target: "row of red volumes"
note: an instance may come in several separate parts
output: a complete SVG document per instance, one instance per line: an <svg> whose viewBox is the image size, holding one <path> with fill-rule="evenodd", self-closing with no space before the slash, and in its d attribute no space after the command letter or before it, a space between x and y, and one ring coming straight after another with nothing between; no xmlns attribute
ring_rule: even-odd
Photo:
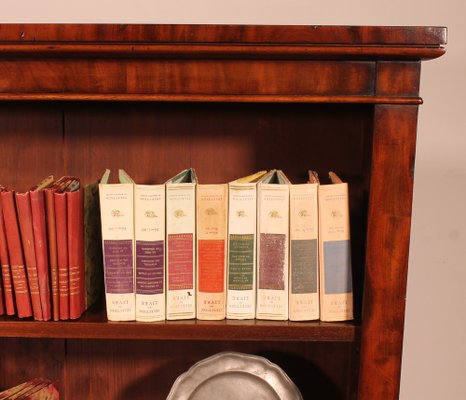
<svg viewBox="0 0 466 400"><path fill-rule="evenodd" d="M0 187L0 249L2 288L3 292L0 296L0 314L16 315L21 318L32 317L38 321L75 319L80 317L85 310L84 266L83 247L84 235L83 226L83 196L79 179L68 176L55 180L51 175L26 192L18 192L4 187Z"/></svg>
<svg viewBox="0 0 466 400"><path fill-rule="evenodd" d="M59 400L59 393L58 388L59 384L57 380L54 382L43 378L35 378L4 390L0 394L0 400Z"/></svg>

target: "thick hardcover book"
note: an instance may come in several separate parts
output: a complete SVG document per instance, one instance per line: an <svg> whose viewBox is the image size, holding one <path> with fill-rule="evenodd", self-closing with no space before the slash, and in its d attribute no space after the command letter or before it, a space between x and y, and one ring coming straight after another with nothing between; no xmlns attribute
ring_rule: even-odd
<svg viewBox="0 0 466 400"><path fill-rule="evenodd" d="M32 217L32 221L34 237L34 247L35 251L38 277L41 306L42 308L43 320L47 321L52 318L52 305L49 274L49 266L47 242L46 217L45 210L45 202L43 190L48 187L53 183L53 176L50 176L38 185L30 190L30 196Z"/></svg>
<svg viewBox="0 0 466 400"><path fill-rule="evenodd" d="M166 313L165 308L165 194L165 184L146 185L135 184L134 189L135 240L136 252L136 320L145 322L160 321L165 320Z"/></svg>
<svg viewBox="0 0 466 400"><path fill-rule="evenodd" d="M353 300L350 239L350 225L348 184L341 181L334 173L329 173L332 183L319 186L319 218L320 274L320 305L321 313L320 320L325 321L341 321L353 319Z"/></svg>
<svg viewBox="0 0 466 400"><path fill-rule="evenodd" d="M65 176L59 179L52 185L44 189L44 197L46 216L47 240L48 251L49 269L50 283L52 303L52 316L54 321L58 321L60 317L59 303L60 305L59 286L58 261L57 234L56 225L55 203L54 194L56 192L62 192L69 183L69 177Z"/></svg>
<svg viewBox="0 0 466 400"><path fill-rule="evenodd" d="M166 245L167 259L166 263L167 295L166 316L168 320L191 319L196 317L195 283L196 255L195 249L196 239L196 197L195 193L197 180L194 169L185 169L166 183Z"/></svg>
<svg viewBox="0 0 466 400"><path fill-rule="evenodd" d="M110 171L106 170L99 185L99 192L102 230L102 238L104 265L104 276L107 318L111 321L128 321L135 320L134 247L134 217L133 213L134 195L134 186L132 182L125 180L124 174L119 173L119 183L109 183Z"/></svg>
<svg viewBox="0 0 466 400"><path fill-rule="evenodd" d="M201 320L221 320L226 317L226 245L228 198L228 184L198 184L196 204L197 210L197 291L196 295L197 301L197 318Z"/></svg>
<svg viewBox="0 0 466 400"><path fill-rule="evenodd" d="M65 194L66 187L54 192L55 222L57 250L58 282L59 304L59 315L61 320L65 320L69 319L69 280L68 257L68 242L67 211L66 192ZM70 183L68 180L68 186Z"/></svg>
<svg viewBox="0 0 466 400"><path fill-rule="evenodd" d="M318 183L316 181L303 184L294 184L290 186L290 258L289 319L293 321L303 321L319 319L318 249Z"/></svg>
<svg viewBox="0 0 466 400"><path fill-rule="evenodd" d="M30 293L34 319L40 321L44 320L41 302L39 284L39 280L34 242L34 238L31 205L29 192L21 193L17 193L15 194L22 245L26 267L29 289Z"/></svg>
<svg viewBox="0 0 466 400"><path fill-rule="evenodd" d="M15 306L13 290L13 284L10 265L10 262L7 245L6 238L1 201L1 196L0 199L0 253L1 267L3 286L3 291L5 302L4 307L7 315L15 315Z"/></svg>
<svg viewBox="0 0 466 400"><path fill-rule="evenodd" d="M31 300L24 262L21 241L14 196L14 192L10 190L1 191L2 209L9 256L10 261L11 273L14 289L17 314L20 318L32 316Z"/></svg>
<svg viewBox="0 0 466 400"><path fill-rule="evenodd" d="M256 319L288 320L288 302L289 292L288 288L289 266L289 189L290 183L281 170L272 170L258 182L257 229L258 242L257 255L258 262L257 275L257 300Z"/></svg>
<svg viewBox="0 0 466 400"><path fill-rule="evenodd" d="M267 171L260 171L252 175L228 183L228 202L229 206L228 213L227 280L227 319L255 319L256 300L256 235L257 181L267 173Z"/></svg>
<svg viewBox="0 0 466 400"><path fill-rule="evenodd" d="M85 308L86 310L94 304L100 297L104 291L103 262L102 245L101 226L99 196L99 184L97 180L84 186L84 250L85 280Z"/></svg>
<svg viewBox="0 0 466 400"><path fill-rule="evenodd" d="M69 319L76 319L80 317L85 310L85 278L84 255L84 232L83 209L83 192L78 179L71 189L66 191L67 211L67 232L68 254L69 295Z"/></svg>

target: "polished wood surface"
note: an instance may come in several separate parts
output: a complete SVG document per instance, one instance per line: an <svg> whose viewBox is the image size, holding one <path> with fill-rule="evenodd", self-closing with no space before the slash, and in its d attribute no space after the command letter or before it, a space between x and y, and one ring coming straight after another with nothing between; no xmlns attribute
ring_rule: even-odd
<svg viewBox="0 0 466 400"><path fill-rule="evenodd" d="M100 24L5 24L0 26L0 37L2 41L31 42L67 41L78 42L117 42L186 43L233 43L237 44L246 43L259 43L270 44L289 43L299 44L303 43L316 44L376 45L425 46L438 47L446 44L447 38L447 30L443 27L404 27L352 26L286 25L154 25Z"/></svg>
<svg viewBox="0 0 466 400"><path fill-rule="evenodd" d="M421 61L439 57L445 52L446 28L436 27L358 27L199 25L0 25L0 183L24 191L47 175L77 174L86 183L99 179L105 168L124 168L140 183L163 182L184 168L194 167L202 183L226 182L260 169L282 168L294 183L304 182L308 168L317 170L325 183L328 170L336 170L350 185L353 281L356 321L346 323L247 321L185 321L148 324L107 322L104 307L95 307L77 321L41 322L0 317L0 390L36 376L59 379L63 399L165 398L176 377L197 361L219 351L234 350L266 356L285 370L301 389L304 398L323 398L333 400L397 400L400 378L417 117L419 98Z"/></svg>

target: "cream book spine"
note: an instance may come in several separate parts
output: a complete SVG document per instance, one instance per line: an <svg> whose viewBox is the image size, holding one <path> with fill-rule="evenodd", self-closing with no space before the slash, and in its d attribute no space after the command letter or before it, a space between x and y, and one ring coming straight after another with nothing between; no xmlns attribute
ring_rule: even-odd
<svg viewBox="0 0 466 400"><path fill-rule="evenodd" d="M104 265L104 275L107 318L111 321L128 321L135 320L134 260L134 236L133 197L134 186L132 182L108 183L110 173L108 169L101 180L99 187Z"/></svg>
<svg viewBox="0 0 466 400"><path fill-rule="evenodd" d="M256 307L256 262L257 190L257 180L264 175L267 171L260 171L253 175L233 181L228 184L228 224L227 287L227 319L254 319Z"/></svg>
<svg viewBox="0 0 466 400"><path fill-rule="evenodd" d="M319 319L319 315L318 252L318 183L306 183L304 184L294 184L290 186L290 261L289 320L294 321L306 321Z"/></svg>
<svg viewBox="0 0 466 400"><path fill-rule="evenodd" d="M288 320L289 275L289 182L281 171L272 171L258 183L257 228L257 258L258 262L257 273L257 299L256 318L270 320Z"/></svg>
<svg viewBox="0 0 466 400"><path fill-rule="evenodd" d="M349 207L348 184L340 181L335 175L331 173L331 180L336 183L319 185L319 192L320 262L320 301L321 313L320 320L325 321L343 321L353 319L353 296L351 262L350 231L350 220Z"/></svg>
<svg viewBox="0 0 466 400"><path fill-rule="evenodd" d="M196 205L197 209L197 296L197 319L204 320L221 320L226 317L226 252L228 184L198 184Z"/></svg>
<svg viewBox="0 0 466 400"><path fill-rule="evenodd" d="M166 318L165 303L165 189L165 184L151 185L135 184L134 191L135 239L136 279L136 320L144 322L162 321Z"/></svg>
<svg viewBox="0 0 466 400"><path fill-rule="evenodd" d="M166 252L167 256L166 267L166 320L192 319L196 317L195 281L196 255L195 251L196 237L196 192L196 183L187 178L176 179L176 177L166 183ZM188 175L188 169L176 176L184 174Z"/></svg>

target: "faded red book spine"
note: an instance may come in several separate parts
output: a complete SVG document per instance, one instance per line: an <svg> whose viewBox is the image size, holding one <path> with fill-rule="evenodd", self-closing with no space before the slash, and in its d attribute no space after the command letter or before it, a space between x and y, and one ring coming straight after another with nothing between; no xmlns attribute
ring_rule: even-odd
<svg viewBox="0 0 466 400"><path fill-rule="evenodd" d="M1 207L1 196L0 199L0 254L1 266L3 285L3 291L5 302L5 310L7 315L15 315L15 307L13 293L13 285L11 273L10 264L6 240L5 229L3 217L3 213Z"/></svg>
<svg viewBox="0 0 466 400"><path fill-rule="evenodd" d="M22 248L13 191L5 191L0 194L2 201L2 209L5 227L5 231L10 262L13 285L14 289L17 314L20 318L32 316L32 312L31 301L22 252Z"/></svg>
<svg viewBox="0 0 466 400"><path fill-rule="evenodd" d="M54 193L55 217L57 241L58 282L59 300L60 319L64 320L69 319L69 283L68 260L67 226L67 214L66 193Z"/></svg>
<svg viewBox="0 0 466 400"><path fill-rule="evenodd" d="M55 218L54 192L52 189L45 189L44 191L46 215L47 239L49 260L50 280L52 302L53 320L57 322L60 318L59 309L59 298L58 275L57 245L57 239Z"/></svg>
<svg viewBox="0 0 466 400"><path fill-rule="evenodd" d="M82 189L75 191L66 193L67 201L68 247L69 295L69 302L70 306L69 311L70 315L70 319L75 319L80 317L84 311L85 307L84 264L84 258L83 254L84 248L84 234L83 211L83 202Z"/></svg>
<svg viewBox="0 0 466 400"><path fill-rule="evenodd" d="M19 224L26 268L34 318L36 320L43 320L43 315L42 311L39 286L39 282L34 243L34 238L32 222L32 215L30 197L29 191L25 193L15 193Z"/></svg>
<svg viewBox="0 0 466 400"><path fill-rule="evenodd" d="M32 190L30 194L33 227L34 239L34 247L35 251L38 277L40 298L43 318L45 321L50 320L52 316L51 307L51 299L49 277L49 268L46 229L44 194L42 190Z"/></svg>

